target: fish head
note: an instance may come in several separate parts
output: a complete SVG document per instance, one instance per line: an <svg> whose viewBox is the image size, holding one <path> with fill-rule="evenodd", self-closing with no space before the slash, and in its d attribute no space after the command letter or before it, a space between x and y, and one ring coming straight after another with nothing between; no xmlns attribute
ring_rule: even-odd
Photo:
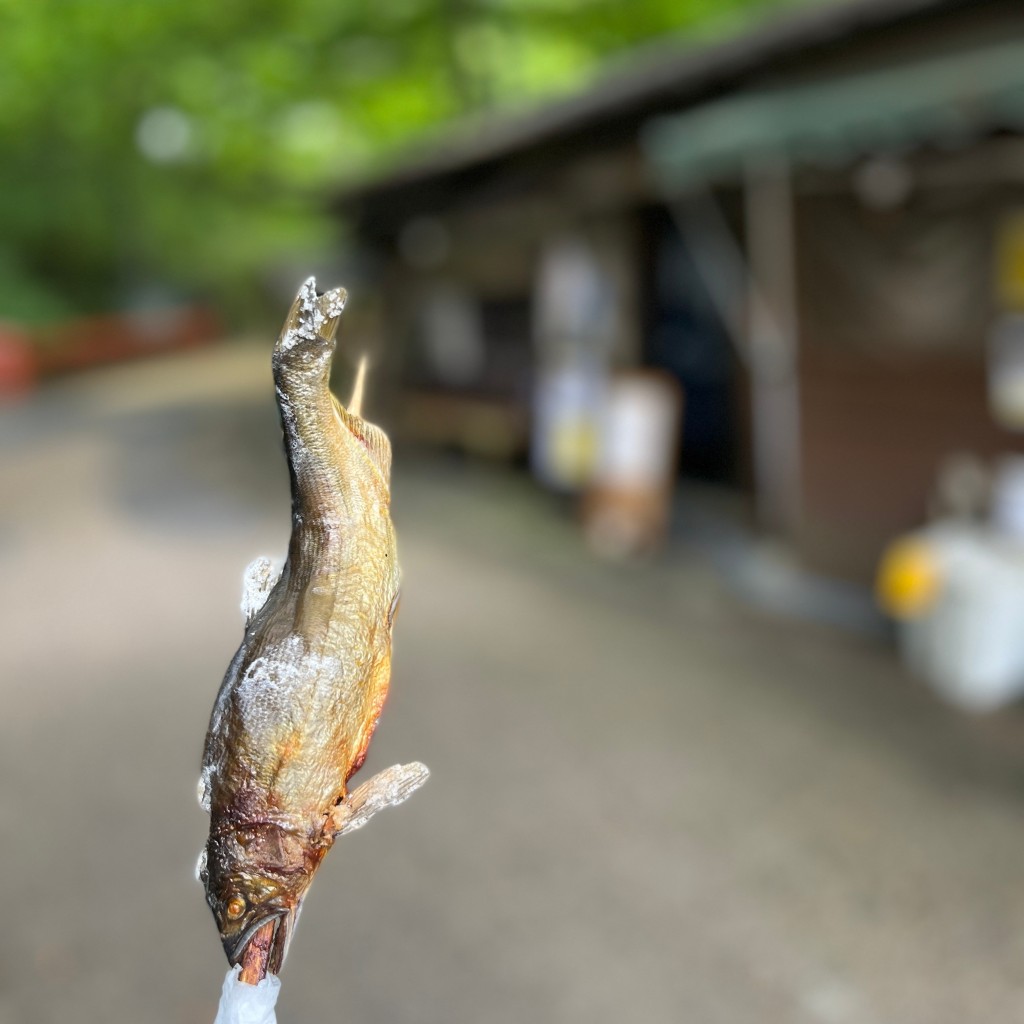
<svg viewBox="0 0 1024 1024"><path fill-rule="evenodd" d="M207 902L213 912L228 961L233 965L241 963L249 943L260 928L273 921L274 929L268 965L270 972L277 974L283 964L304 898L323 853L302 837L269 822L239 826L211 835L200 863L199 877L205 888Z"/></svg>

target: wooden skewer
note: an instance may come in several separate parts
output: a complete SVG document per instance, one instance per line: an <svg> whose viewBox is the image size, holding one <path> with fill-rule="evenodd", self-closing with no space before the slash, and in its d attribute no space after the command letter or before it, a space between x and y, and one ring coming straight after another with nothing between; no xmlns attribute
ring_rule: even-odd
<svg viewBox="0 0 1024 1024"><path fill-rule="evenodd" d="M368 357L364 354L360 359L354 384L352 396L347 408L352 415L361 416L361 407L364 393L368 362Z"/></svg>
<svg viewBox="0 0 1024 1024"><path fill-rule="evenodd" d="M271 920L257 930L247 945L241 964L242 969L239 976L239 981L252 985L257 985L266 976L271 949L277 921Z"/></svg>

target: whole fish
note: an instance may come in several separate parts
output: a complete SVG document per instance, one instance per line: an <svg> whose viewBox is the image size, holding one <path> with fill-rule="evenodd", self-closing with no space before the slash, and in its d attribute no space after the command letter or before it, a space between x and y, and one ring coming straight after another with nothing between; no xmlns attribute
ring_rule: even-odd
<svg viewBox="0 0 1024 1024"><path fill-rule="evenodd" d="M258 560L247 570L243 606L247 621L244 638L227 671L214 706L205 745L200 783L200 802L210 813L210 833L197 870L231 964L262 957L259 973L280 971L305 893L321 861L338 835L360 826L380 807L399 802L427 779L424 765L394 766L350 793L346 785L363 763L389 687L392 631L401 583L390 506L391 447L385 432L360 416L365 361L361 366L352 400L346 409L330 392L329 381L336 334L347 295L341 288L318 296L312 277L300 290L273 351L272 368L291 482L292 530L286 563L275 583L268 560Z"/></svg>

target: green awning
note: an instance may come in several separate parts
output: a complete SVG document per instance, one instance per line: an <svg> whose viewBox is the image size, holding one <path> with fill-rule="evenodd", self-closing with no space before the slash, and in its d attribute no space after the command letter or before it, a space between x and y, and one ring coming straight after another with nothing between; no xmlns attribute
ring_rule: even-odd
<svg viewBox="0 0 1024 1024"><path fill-rule="evenodd" d="M697 107L685 114L654 120L644 132L643 148L661 183L675 191L697 183L732 179L749 163L782 157L792 161L835 165L872 153L900 151L926 144L955 146L994 129L1024 130L1024 43L1017 42L785 90L745 93Z"/></svg>

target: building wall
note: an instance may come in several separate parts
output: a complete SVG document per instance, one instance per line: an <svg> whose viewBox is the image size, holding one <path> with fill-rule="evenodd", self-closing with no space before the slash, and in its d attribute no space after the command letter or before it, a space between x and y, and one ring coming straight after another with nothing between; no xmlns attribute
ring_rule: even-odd
<svg viewBox="0 0 1024 1024"><path fill-rule="evenodd" d="M801 359L803 438L803 519L800 542L802 551L813 566L863 582L872 579L882 548L895 537L921 526L926 519L929 499L941 465L950 455L963 452L989 457L1012 451L1024 451L1021 437L997 427L988 410L984 361L980 357L903 355L890 358L863 352L848 352L812 347Z"/></svg>
<svg viewBox="0 0 1024 1024"><path fill-rule="evenodd" d="M994 144L980 142L954 156L961 173L940 187L943 157L920 158L909 170L915 185L904 201L888 209L872 209L853 188L803 197L798 204L798 273L801 318L800 361L803 475L801 549L814 566L857 579L870 579L886 542L924 523L940 467L954 454L969 453L990 461L1002 453L1024 451L1024 436L997 424L988 396L989 334L1007 308L996 287L999 226L1024 205L1024 188L1011 182L990 180Z"/></svg>
<svg viewBox="0 0 1024 1024"><path fill-rule="evenodd" d="M605 353L609 367L638 365L642 356L637 219L623 193L621 159L607 163L579 161L529 188L504 190L475 203L412 219L382 254L382 304L387 310L387 346L394 355L396 390L402 391L401 414L394 417L398 437L505 458L524 455L529 432L533 381L544 358L535 325L538 280L547 248L571 238L585 246L598 264L612 300L595 344ZM466 352L478 347L478 356L465 359L466 373L448 373L437 356L460 347ZM463 337L453 344L449 327ZM484 434L501 440L478 443Z"/></svg>

